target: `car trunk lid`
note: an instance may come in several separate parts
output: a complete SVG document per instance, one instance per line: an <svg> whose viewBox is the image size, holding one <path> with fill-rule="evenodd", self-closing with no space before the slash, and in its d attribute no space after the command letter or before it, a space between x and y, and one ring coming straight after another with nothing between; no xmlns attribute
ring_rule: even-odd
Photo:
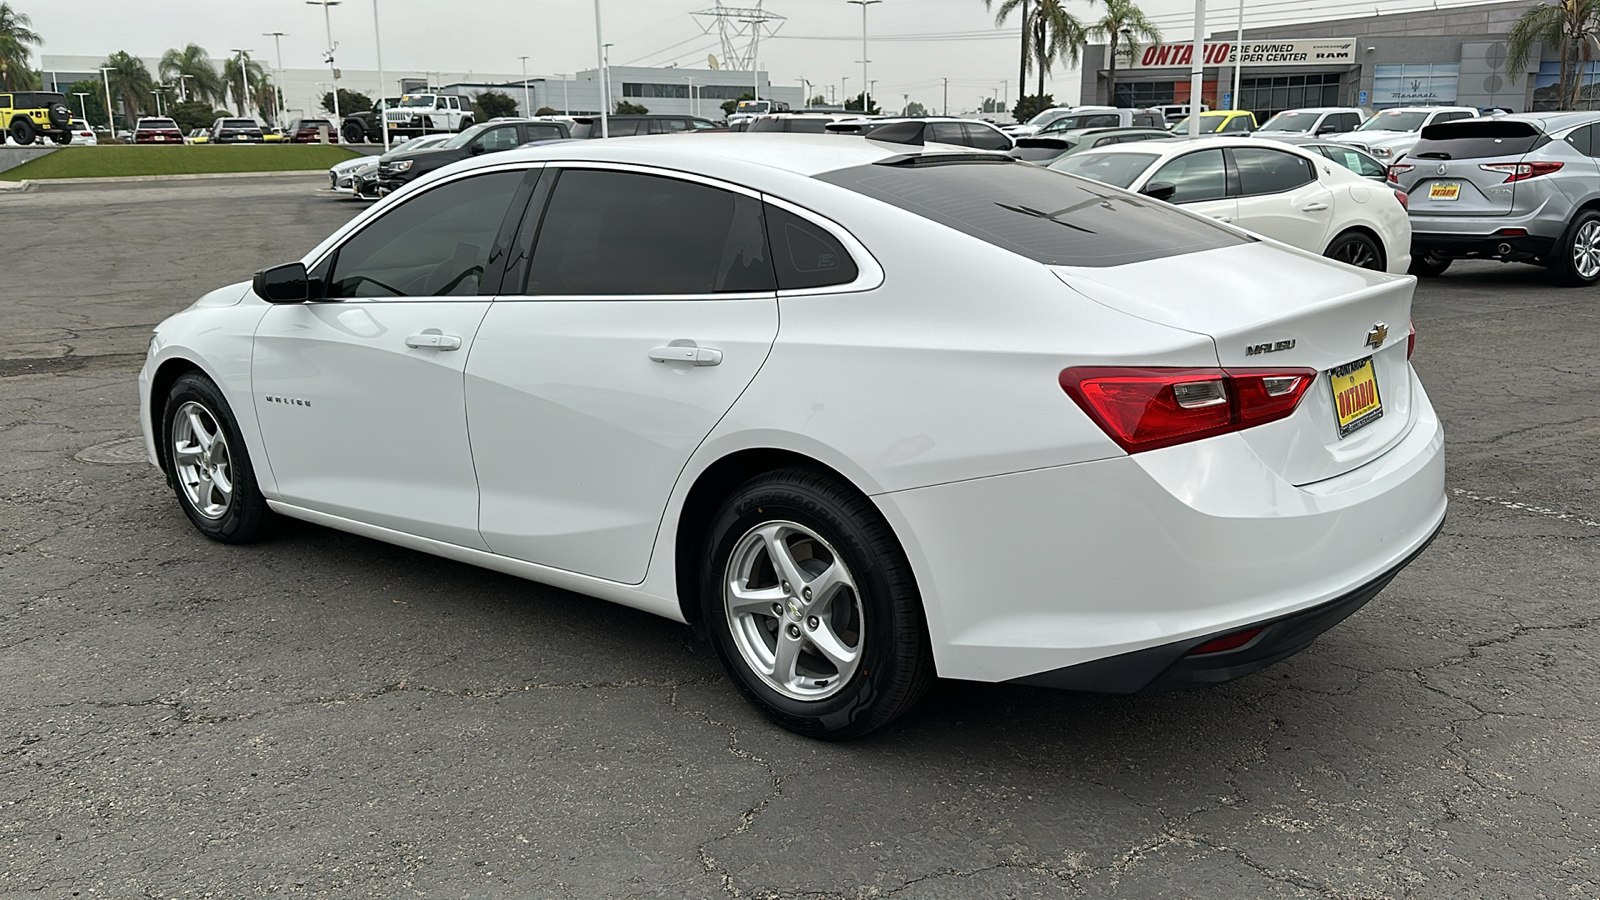
<svg viewBox="0 0 1600 900"><path fill-rule="evenodd" d="M1431 125L1422 130L1422 137L1398 165L1413 167L1400 170L1398 182L1409 195L1412 214L1434 216L1463 216L1508 215L1516 211L1517 182L1508 180L1507 171L1482 168L1486 165L1513 165L1522 161L1528 153L1550 141L1536 123L1523 120L1472 119Z"/></svg>
<svg viewBox="0 0 1600 900"><path fill-rule="evenodd" d="M1304 485L1345 473L1381 455L1405 436L1414 415L1412 381L1407 351L1413 281L1337 264L1260 242L1165 259L1104 268L1054 268L1061 280L1089 298L1130 315L1212 337L1221 367L1316 371L1315 380L1293 415L1278 421L1244 430L1240 435L1268 467L1291 484ZM1364 403L1356 406L1350 398L1380 403L1375 416ZM1341 371L1370 358L1371 368ZM1340 415L1340 391L1345 392L1346 415Z"/></svg>

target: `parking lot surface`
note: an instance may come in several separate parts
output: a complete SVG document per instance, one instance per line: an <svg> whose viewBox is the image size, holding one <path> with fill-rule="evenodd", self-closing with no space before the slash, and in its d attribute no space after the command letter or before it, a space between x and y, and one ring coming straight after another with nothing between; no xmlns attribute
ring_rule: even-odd
<svg viewBox="0 0 1600 900"><path fill-rule="evenodd" d="M946 681L906 718L853 744L816 743L770 726L741 701L711 652L682 626L617 606L314 526L287 522L271 540L242 548L212 544L193 531L157 472L139 459L136 376L151 326L205 291L299 256L361 207L316 193L323 176L44 190L0 197L8 227L0 292L0 670L0 896L669 897L1600 898L1600 564L1600 291L1550 288L1534 267L1464 263L1418 288L1416 366L1447 426L1452 508L1442 535L1375 601L1298 657L1240 681L1201 691L1112 697Z"/></svg>

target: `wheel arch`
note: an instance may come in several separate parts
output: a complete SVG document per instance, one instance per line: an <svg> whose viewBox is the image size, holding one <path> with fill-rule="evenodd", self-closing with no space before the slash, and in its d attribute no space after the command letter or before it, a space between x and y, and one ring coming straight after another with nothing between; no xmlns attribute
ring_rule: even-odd
<svg viewBox="0 0 1600 900"><path fill-rule="evenodd" d="M1389 260L1389 250L1383 238L1374 228L1361 224L1353 224L1347 226L1335 234L1329 241L1324 250L1324 256L1342 239L1351 234L1359 234L1372 240L1379 252L1379 261L1378 272L1386 271Z"/></svg>
<svg viewBox="0 0 1600 900"><path fill-rule="evenodd" d="M162 432L163 400L178 379L189 372L198 372L215 381L199 364L185 357L172 357L161 363L151 377L150 401L148 409L150 434L154 435L158 462L163 473L171 480L173 476L165 440Z"/></svg>

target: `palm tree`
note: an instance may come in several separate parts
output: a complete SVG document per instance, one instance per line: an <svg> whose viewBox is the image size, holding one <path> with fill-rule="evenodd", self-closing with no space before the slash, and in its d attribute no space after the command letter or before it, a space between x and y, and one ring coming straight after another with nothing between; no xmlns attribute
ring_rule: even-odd
<svg viewBox="0 0 1600 900"><path fill-rule="evenodd" d="M1576 107L1584 87L1583 71L1591 57L1591 41L1600 38L1600 0L1562 0L1554 5L1541 5L1530 8L1520 16L1508 33L1508 69L1513 72L1524 71L1536 48L1544 43L1560 50L1560 68L1557 108Z"/></svg>
<svg viewBox="0 0 1600 900"><path fill-rule="evenodd" d="M100 66L110 70L106 74L110 92L120 103L126 123L131 127L146 98L155 87L153 78L142 60L123 50L111 54Z"/></svg>
<svg viewBox="0 0 1600 900"><path fill-rule="evenodd" d="M265 78L265 70L246 53L231 57L224 62L222 74L227 94L232 98L234 106L242 117L252 106L256 88ZM245 82L240 77L240 63L242 57L245 79L251 85L249 98L242 94Z"/></svg>
<svg viewBox="0 0 1600 900"><path fill-rule="evenodd" d="M251 85L252 104L264 121L271 122L275 121L278 114L278 93L277 88L268 75L263 72L257 72L252 76Z"/></svg>
<svg viewBox="0 0 1600 900"><path fill-rule="evenodd" d="M1030 0L1001 0L996 17L997 24L1002 24L1012 11L1020 8L1022 12L1023 41L1019 83L1019 94L1025 91L1025 82L1031 64L1036 66L1038 78L1038 96L1044 95L1044 78L1057 60L1076 65L1086 38L1086 30L1079 20L1066 11L1064 0L1032 0L1032 9L1028 9ZM993 0L985 0L987 8Z"/></svg>
<svg viewBox="0 0 1600 900"><path fill-rule="evenodd" d="M1092 39L1106 40L1107 46L1108 83L1107 104L1115 105L1116 64L1119 47L1125 45L1130 52L1137 53L1141 41L1157 42L1161 40L1160 30L1132 0L1105 0L1105 13L1100 20L1089 27L1088 36Z"/></svg>
<svg viewBox="0 0 1600 900"><path fill-rule="evenodd" d="M1001 4L996 14L996 26L1002 25L1012 12L1020 7L1021 15L1021 43L1019 53L1019 69L1018 90L1019 100L1025 92L1026 77L1028 72L1030 30L1031 26L1028 6L1029 0L1001 0ZM993 0L984 0L986 10L992 7Z"/></svg>
<svg viewBox="0 0 1600 900"><path fill-rule="evenodd" d="M204 48L192 43L181 49L169 49L163 55L159 64L158 71L162 79L180 85L179 93L187 98L215 102L223 98L225 93L222 81Z"/></svg>
<svg viewBox="0 0 1600 900"><path fill-rule="evenodd" d="M0 87L7 91L30 89L34 84L34 75L30 65L31 53L30 47L43 44L39 34L31 29L31 20L29 16L14 11L7 2L0 2Z"/></svg>

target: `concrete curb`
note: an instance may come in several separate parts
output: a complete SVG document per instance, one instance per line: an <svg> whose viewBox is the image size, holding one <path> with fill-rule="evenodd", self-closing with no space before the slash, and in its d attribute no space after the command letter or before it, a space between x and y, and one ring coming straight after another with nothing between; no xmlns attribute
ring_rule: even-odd
<svg viewBox="0 0 1600 900"><path fill-rule="evenodd" d="M15 192L28 191L38 187L53 185L110 184L226 179L325 176L325 169L255 172L186 174L168 175L46 179L33 179L18 181L0 181L0 192Z"/></svg>

